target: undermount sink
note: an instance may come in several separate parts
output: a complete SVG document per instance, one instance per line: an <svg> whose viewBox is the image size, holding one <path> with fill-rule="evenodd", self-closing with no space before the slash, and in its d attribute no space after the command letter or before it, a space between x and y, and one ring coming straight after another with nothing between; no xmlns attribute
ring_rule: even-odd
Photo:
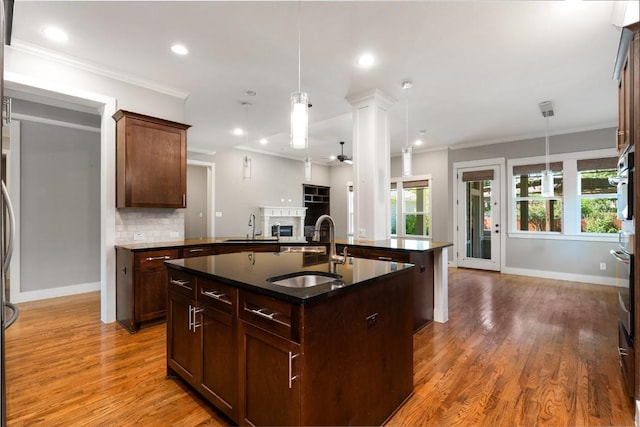
<svg viewBox="0 0 640 427"><path fill-rule="evenodd" d="M339 280L342 276L341 275L322 272L299 272L290 274L268 278L267 281L276 285L294 288L306 288L332 282L337 282L339 285L343 283Z"/></svg>
<svg viewBox="0 0 640 427"><path fill-rule="evenodd" d="M227 243L271 243L278 242L278 238L265 238L263 239L228 239L223 242Z"/></svg>
<svg viewBox="0 0 640 427"><path fill-rule="evenodd" d="M291 253L311 253L326 254L326 246L280 246L280 252Z"/></svg>

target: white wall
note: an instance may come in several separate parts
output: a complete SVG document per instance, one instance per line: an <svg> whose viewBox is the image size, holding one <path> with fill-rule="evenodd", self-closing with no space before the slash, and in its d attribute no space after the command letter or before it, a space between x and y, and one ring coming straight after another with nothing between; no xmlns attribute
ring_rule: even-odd
<svg viewBox="0 0 640 427"><path fill-rule="evenodd" d="M263 154L232 149L223 149L216 152L215 156L216 172L215 186L216 202L216 212L221 212L223 216L215 218L216 236L227 237L243 237L251 231L247 224L250 213L255 213L259 224L259 206L286 206L297 207L304 206L302 198L304 179L304 169L303 162L271 156ZM329 168L323 165L312 164L312 181L307 184L330 186ZM244 156L251 158L252 170L251 180L242 180L242 161ZM259 225L255 231L263 231Z"/></svg>

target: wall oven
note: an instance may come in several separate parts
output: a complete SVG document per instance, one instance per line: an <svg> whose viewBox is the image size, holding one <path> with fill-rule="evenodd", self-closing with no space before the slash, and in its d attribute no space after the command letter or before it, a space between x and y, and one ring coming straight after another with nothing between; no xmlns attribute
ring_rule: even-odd
<svg viewBox="0 0 640 427"><path fill-rule="evenodd" d="M609 180L611 184L617 186L617 215L621 222L621 228L617 248L610 251L611 255L617 260L618 302L618 349L622 371L628 394L633 397L635 393L635 345L634 338L636 309L635 305L634 270L634 255L635 227L633 218L634 180L634 149L632 145L624 151L619 159L617 175Z"/></svg>

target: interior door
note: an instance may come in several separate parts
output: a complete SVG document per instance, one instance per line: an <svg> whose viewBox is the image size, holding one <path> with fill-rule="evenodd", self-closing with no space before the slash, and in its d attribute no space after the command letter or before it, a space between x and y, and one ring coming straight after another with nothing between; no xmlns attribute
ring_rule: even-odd
<svg viewBox="0 0 640 427"><path fill-rule="evenodd" d="M457 173L457 250L458 266L462 267L500 271L501 220L500 171L499 165L490 165L465 168L458 168Z"/></svg>

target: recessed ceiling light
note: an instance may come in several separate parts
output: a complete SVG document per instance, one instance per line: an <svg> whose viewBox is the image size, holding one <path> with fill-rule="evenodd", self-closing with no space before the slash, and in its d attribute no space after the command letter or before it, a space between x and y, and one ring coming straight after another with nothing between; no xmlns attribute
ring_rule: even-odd
<svg viewBox="0 0 640 427"><path fill-rule="evenodd" d="M242 128L236 128L232 131L234 135L240 136L244 134L244 132Z"/></svg>
<svg viewBox="0 0 640 427"><path fill-rule="evenodd" d="M268 144L268 140L266 138L262 138L259 140L260 144L264 145Z"/></svg>
<svg viewBox="0 0 640 427"><path fill-rule="evenodd" d="M423 143L424 142L420 139L419 139L415 141L414 144L416 146L421 146Z"/></svg>
<svg viewBox="0 0 640 427"><path fill-rule="evenodd" d="M257 93L253 90L246 90L245 93L245 95L250 96L255 96L256 94Z"/></svg>
<svg viewBox="0 0 640 427"><path fill-rule="evenodd" d="M178 44L174 44L176 45L171 46L171 50L175 53L179 55L184 55L188 54L188 50L184 45Z"/></svg>
<svg viewBox="0 0 640 427"><path fill-rule="evenodd" d="M332 160L336 160L337 156L335 155L331 155L329 158L329 160L334 161Z"/></svg>
<svg viewBox="0 0 640 427"><path fill-rule="evenodd" d="M68 36L62 29L55 27L48 27L43 30L43 31L46 37L53 41L58 42L64 42L68 41Z"/></svg>
<svg viewBox="0 0 640 427"><path fill-rule="evenodd" d="M360 56L357 60L357 64L361 67L366 68L370 67L374 64L375 60L375 59L373 55L369 53L365 53Z"/></svg>

